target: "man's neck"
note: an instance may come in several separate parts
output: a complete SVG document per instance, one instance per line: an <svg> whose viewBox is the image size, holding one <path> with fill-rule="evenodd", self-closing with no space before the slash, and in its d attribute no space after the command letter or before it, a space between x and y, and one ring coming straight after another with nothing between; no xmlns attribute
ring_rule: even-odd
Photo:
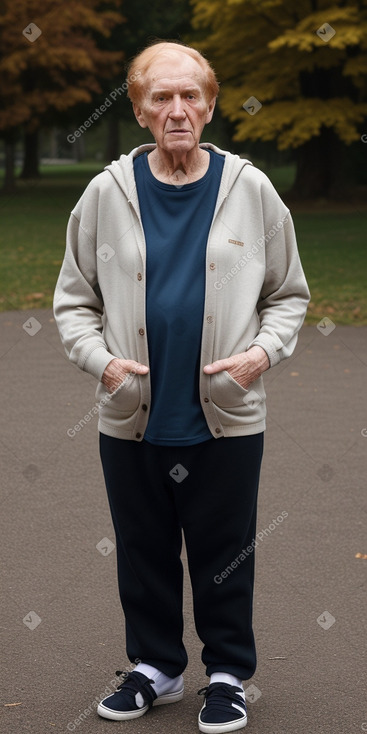
<svg viewBox="0 0 367 734"><path fill-rule="evenodd" d="M175 185L182 185L196 181L203 177L208 169L210 161L210 155L208 151L202 149L198 146L195 150L183 155L177 154L169 154L165 151L161 151L157 148L148 154L148 163L153 176L162 182Z"/></svg>

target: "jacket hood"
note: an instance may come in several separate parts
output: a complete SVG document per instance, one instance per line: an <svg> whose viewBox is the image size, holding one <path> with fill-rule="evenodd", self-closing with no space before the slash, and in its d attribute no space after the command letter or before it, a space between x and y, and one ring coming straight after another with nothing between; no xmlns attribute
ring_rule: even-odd
<svg viewBox="0 0 367 734"><path fill-rule="evenodd" d="M135 148L127 155L121 155L119 159L106 166L104 170L109 171L123 191L129 200L131 200L136 190L133 165L134 158L147 151L153 150L157 147L155 143L141 145ZM234 183L246 165L254 165L247 159L241 159L239 156L223 150L213 144L208 142L200 143L200 148L208 148L219 154L225 156L225 162L222 175L222 189L224 198L227 196Z"/></svg>

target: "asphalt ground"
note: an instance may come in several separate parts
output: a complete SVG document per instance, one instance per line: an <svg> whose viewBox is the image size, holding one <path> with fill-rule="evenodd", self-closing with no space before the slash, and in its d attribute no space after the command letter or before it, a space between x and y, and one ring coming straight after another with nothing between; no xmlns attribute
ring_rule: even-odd
<svg viewBox="0 0 367 734"><path fill-rule="evenodd" d="M208 682L201 660L201 646L193 622L190 585L185 557L184 641L189 654L184 699L174 705L157 707L143 717L129 722L109 722L96 715L96 703L114 683L116 670L132 669L124 647L124 620L118 597L114 538L98 451L97 416L92 417L79 431L69 432L94 406L95 380L67 362L50 310L1 313L0 324L1 432L0 436L2 544L2 679L1 732L7 734L69 732L84 734L150 734L168 732L187 734L197 732L197 717L202 701L196 692ZM243 682L248 695L248 734L352 734L367 730L366 685L366 573L367 569L366 484L367 415L366 404L367 327L338 326L331 331L325 327L303 326L294 355L265 374L268 414L260 487L257 546L254 622L259 664L252 680ZM283 512L287 514L282 522L273 523Z"/></svg>

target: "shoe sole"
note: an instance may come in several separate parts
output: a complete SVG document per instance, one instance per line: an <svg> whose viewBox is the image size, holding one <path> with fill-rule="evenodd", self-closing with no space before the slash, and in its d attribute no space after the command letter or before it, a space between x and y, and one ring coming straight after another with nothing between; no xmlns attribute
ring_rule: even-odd
<svg viewBox="0 0 367 734"><path fill-rule="evenodd" d="M101 702L97 708L97 712L101 717L118 721L127 720L137 718L144 715L149 709L147 705L137 710L122 712L118 712L105 706ZM155 699L152 706L174 703L182 699L184 694L184 687L178 691L164 694Z"/></svg>
<svg viewBox="0 0 367 734"><path fill-rule="evenodd" d="M205 734L224 734L227 732L235 731L245 727L247 724L247 716L242 719L231 722L214 724L206 723L200 721L200 715L199 718L199 731Z"/></svg>

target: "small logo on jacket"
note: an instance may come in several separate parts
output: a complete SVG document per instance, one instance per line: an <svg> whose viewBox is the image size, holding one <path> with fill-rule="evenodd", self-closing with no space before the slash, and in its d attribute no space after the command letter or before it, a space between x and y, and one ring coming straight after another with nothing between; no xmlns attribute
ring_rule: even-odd
<svg viewBox="0 0 367 734"><path fill-rule="evenodd" d="M244 242L237 240L232 239L228 239L228 242L234 244L241 246L244 246Z"/></svg>

